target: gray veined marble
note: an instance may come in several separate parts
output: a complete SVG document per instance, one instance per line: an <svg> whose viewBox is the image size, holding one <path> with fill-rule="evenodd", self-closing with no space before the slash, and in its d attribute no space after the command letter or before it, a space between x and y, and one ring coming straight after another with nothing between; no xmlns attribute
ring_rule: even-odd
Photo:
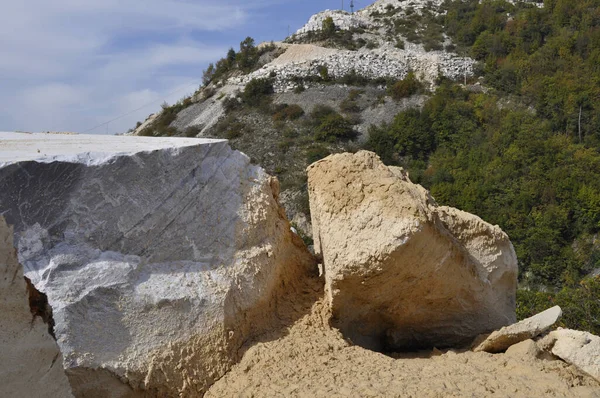
<svg viewBox="0 0 600 398"><path fill-rule="evenodd" d="M86 395L86 385L101 379L106 386L122 381L124 394L136 390L150 390L158 394L197 394L203 391L232 364L233 354L249 332L237 315L270 300L284 267L307 266L313 261L293 234L277 202L278 184L260 168L251 164L247 156L231 149L225 140L45 134L0 133L0 212L14 228L18 255L26 274L40 291L45 292L54 311L56 334L76 395ZM195 374L195 385L185 378ZM203 351L199 360L192 353Z"/></svg>

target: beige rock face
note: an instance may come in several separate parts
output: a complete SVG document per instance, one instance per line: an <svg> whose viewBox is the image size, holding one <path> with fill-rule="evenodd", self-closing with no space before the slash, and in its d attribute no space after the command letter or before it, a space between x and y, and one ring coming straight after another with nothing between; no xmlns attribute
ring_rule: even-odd
<svg viewBox="0 0 600 398"><path fill-rule="evenodd" d="M508 348L505 355L516 358L520 358L527 359L536 358L540 357L542 352L535 342L531 339L527 339Z"/></svg>
<svg viewBox="0 0 600 398"><path fill-rule="evenodd" d="M13 234L11 229L0 215L0 396L7 398L36 397L46 397L51 398L72 397L71 390L63 368L61 355L57 344L48 331L48 326L41 317L32 314L29 302L28 286L24 278L22 268L17 261L16 252L13 246Z"/></svg>
<svg viewBox="0 0 600 398"><path fill-rule="evenodd" d="M562 315L562 311L560 307L556 306L534 316L494 332L474 348L475 352L483 351L493 353L505 351L509 347L522 341L536 337L548 330L559 320Z"/></svg>
<svg viewBox="0 0 600 398"><path fill-rule="evenodd" d="M507 235L496 226L492 226L475 216L452 208L439 206L423 187L412 183L401 169L384 165L374 153L362 151L355 154L333 155L308 167L308 180L315 250L323 259L326 282L326 293L332 312L332 323L356 344L378 350L464 344L475 336L514 322L517 269L516 255Z"/></svg>
<svg viewBox="0 0 600 398"><path fill-rule="evenodd" d="M550 333L550 337L555 340L552 353L567 362L573 365L600 381L600 337L594 335L586 332L567 329L560 329Z"/></svg>

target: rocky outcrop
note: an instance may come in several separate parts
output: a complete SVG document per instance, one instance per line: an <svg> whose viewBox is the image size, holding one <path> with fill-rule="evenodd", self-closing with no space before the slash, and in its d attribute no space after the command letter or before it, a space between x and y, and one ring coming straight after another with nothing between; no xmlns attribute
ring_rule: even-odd
<svg viewBox="0 0 600 398"><path fill-rule="evenodd" d="M424 188L411 182L402 169L385 166L374 153L362 151L355 154L332 155L308 167L308 180L315 252L323 258L327 296L332 313L332 323L356 344L375 349L402 349L429 346L449 346L464 344L477 335L515 322L515 305L517 262L513 247L505 233L475 216L452 208L439 207Z"/></svg>
<svg viewBox="0 0 600 398"><path fill-rule="evenodd" d="M537 337L547 331L559 320L562 315L561 307L555 306L543 312L512 325L504 327L497 331L495 331L474 347L474 352L483 351L491 353L503 352L511 346L520 342Z"/></svg>
<svg viewBox="0 0 600 398"><path fill-rule="evenodd" d="M13 231L5 222L4 218L0 215L0 366L0 396L7 398L36 397L61 398L72 397L71 390L62 365L61 355L58 346L49 331L49 326L30 303L35 303L35 295L39 293L33 291L33 287L28 286L23 275L23 270L17 259L16 252L13 246Z"/></svg>
<svg viewBox="0 0 600 398"><path fill-rule="evenodd" d="M600 337L587 332L559 328L559 329L550 333L548 337L552 342L552 354L573 365L596 379L600 382Z"/></svg>
<svg viewBox="0 0 600 398"><path fill-rule="evenodd" d="M410 9L417 12L421 12L424 8L430 9L434 8L435 9L441 6L444 2L444 0L377 0L372 4L359 11L358 14L365 14L370 15L373 13L384 13L391 9L405 14L407 9Z"/></svg>
<svg viewBox="0 0 600 398"><path fill-rule="evenodd" d="M325 48L315 45L278 43L287 53L294 52L296 47L300 47L304 56L301 60L284 54L250 74L233 77L228 80L229 84L244 86L252 79L271 78L275 92L279 93L293 91L304 79L303 86L316 86L323 68L327 69L328 77L332 79L340 78L354 73L369 80L402 79L411 71L418 77L433 86L440 75L455 80L473 76L475 60L447 51L428 51L420 44L407 42L404 48L398 48L390 36L395 37L396 33L388 32L389 26L382 21L382 15L388 21L417 12L421 14L425 8L435 15L439 15L445 12L441 7L443 1L400 0L402 1L378 1L352 14L342 10L326 10L312 16L307 23L286 41L290 43L303 42L309 33L321 31L325 18L332 18L337 29L353 31L356 38L367 39L376 44L376 48L361 48L357 52L335 48ZM307 47L313 47L312 53L305 51ZM443 39L449 43L449 39Z"/></svg>
<svg viewBox="0 0 600 398"><path fill-rule="evenodd" d="M302 35L310 32L322 30L323 22L328 18L332 18L333 21L337 29L343 30L347 30L370 27L372 24L370 20L357 14L353 14L340 10L325 10L312 16L306 24L296 32L296 35Z"/></svg>
<svg viewBox="0 0 600 398"><path fill-rule="evenodd" d="M121 396L142 392L158 396L198 396L236 361L241 344L267 327L279 296L295 291L295 282L315 264L302 242L292 231L278 202L279 183L222 140L163 139L128 137L1 134L5 144L0 150L1 211L14 226L17 251L27 275L39 290L46 294L54 310L57 337L76 396L91 396L101 385Z"/></svg>

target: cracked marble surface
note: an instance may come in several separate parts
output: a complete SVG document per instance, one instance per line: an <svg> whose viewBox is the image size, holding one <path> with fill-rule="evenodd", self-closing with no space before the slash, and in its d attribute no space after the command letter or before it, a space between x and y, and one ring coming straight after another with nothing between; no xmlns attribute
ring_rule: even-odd
<svg viewBox="0 0 600 398"><path fill-rule="evenodd" d="M106 369L134 386L156 388L148 374L153 355L167 344L184 343L195 335L210 334L232 320L226 319L268 297L273 281L283 264L277 254L279 249L299 250L292 242L287 221L282 217L270 177L244 154L232 150L226 140L128 137L55 134L0 133L0 212L14 228L15 245L26 275L39 290L47 294L54 311L57 339L63 353L66 368ZM203 367L185 362L180 366ZM182 387L173 382L173 389Z"/></svg>

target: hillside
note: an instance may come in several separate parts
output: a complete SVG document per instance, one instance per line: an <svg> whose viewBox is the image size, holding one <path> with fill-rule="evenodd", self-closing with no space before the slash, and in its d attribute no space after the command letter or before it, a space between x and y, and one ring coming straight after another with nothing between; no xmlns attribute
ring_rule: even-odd
<svg viewBox="0 0 600 398"><path fill-rule="evenodd" d="M410 171L411 178L429 189L438 202L477 214L490 223L498 224L512 237L519 260L518 316L524 317L558 303L565 311L562 325L600 333L600 282L597 276L600 265L600 79L600 0L548 0L543 3L520 1L402 1L380 0L353 15L342 11L325 11L314 16L299 31L282 42L257 45L250 37L204 72L204 85L196 94L162 110L135 129L136 135L217 137L229 139L233 147L247 153L253 161L279 177L282 185L281 200L289 216L310 244L309 214L305 167L330 153L366 148L377 152L387 164L401 165Z"/></svg>

